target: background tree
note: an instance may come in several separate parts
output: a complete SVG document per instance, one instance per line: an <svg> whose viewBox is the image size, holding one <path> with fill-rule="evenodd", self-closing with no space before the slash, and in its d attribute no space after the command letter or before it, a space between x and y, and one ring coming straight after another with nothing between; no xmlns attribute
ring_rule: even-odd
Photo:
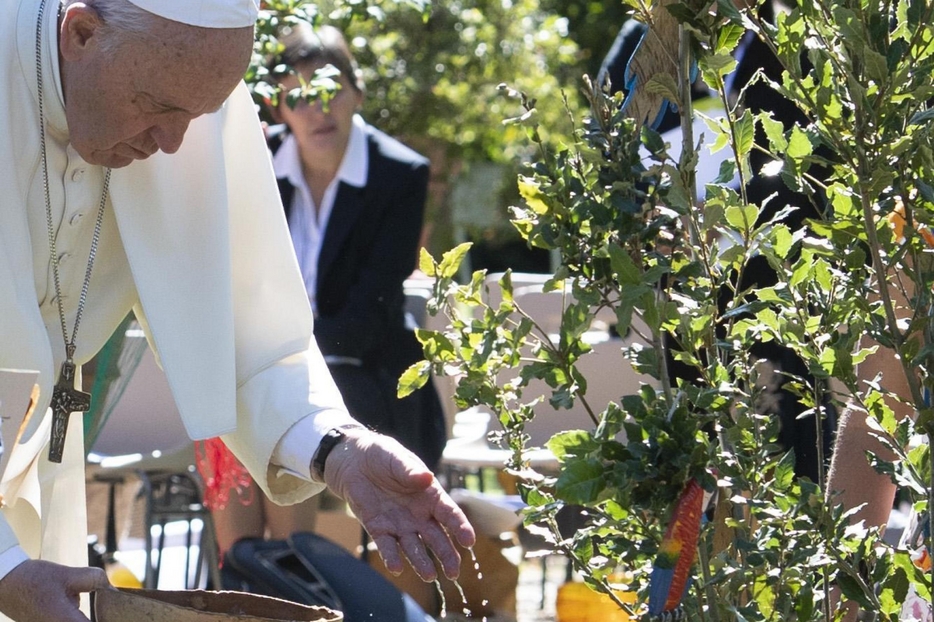
<svg viewBox="0 0 934 622"><path fill-rule="evenodd" d="M596 76L602 62L610 48L621 26L635 11L622 0L542 0L543 9L567 18L570 38L577 43L584 69L588 75Z"/></svg>
<svg viewBox="0 0 934 622"><path fill-rule="evenodd" d="M265 3L264 28L273 37L275 29L297 18L331 23L345 30L364 75L367 91L363 114L372 124L415 147L431 159L433 177L426 220L430 229L424 243L436 253L455 245L455 225L474 225L461 237L516 236L508 221L507 207L515 197L515 164L536 157L519 126L503 126L503 119L516 113L515 103L504 97L498 86L505 82L541 94L542 103L533 114L541 120L542 134L560 142L569 139L571 128L560 93L569 85L573 91L581 74L578 47L569 36L567 19L541 8L537 0L465 0L454 2L421 3L414 0L372 2L279 0ZM477 214L457 214L451 198L459 178L485 163L499 166L483 168L484 180L476 184L493 191L461 202L458 211L477 210ZM261 39L260 56L266 55L275 42ZM261 71L251 77L264 93ZM580 98L571 97L571 110L580 110Z"/></svg>

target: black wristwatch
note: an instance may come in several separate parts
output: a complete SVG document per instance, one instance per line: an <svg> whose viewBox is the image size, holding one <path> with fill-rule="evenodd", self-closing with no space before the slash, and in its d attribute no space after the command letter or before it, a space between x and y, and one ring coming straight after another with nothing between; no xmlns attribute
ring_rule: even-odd
<svg viewBox="0 0 934 622"><path fill-rule="evenodd" d="M353 429L364 429L364 425L356 424L347 424L331 428L324 436L321 441L312 458L311 465L311 475L314 480L320 482L324 482L325 461L334 448L342 442L346 437L344 430Z"/></svg>

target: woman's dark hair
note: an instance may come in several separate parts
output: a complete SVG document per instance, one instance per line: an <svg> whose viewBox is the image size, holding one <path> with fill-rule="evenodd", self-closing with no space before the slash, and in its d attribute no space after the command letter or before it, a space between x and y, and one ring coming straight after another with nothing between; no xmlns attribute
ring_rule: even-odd
<svg viewBox="0 0 934 622"><path fill-rule="evenodd" d="M267 67L271 76L277 80L286 76L291 71L305 65L316 64L320 65L331 64L346 78L354 89L362 93L364 89L361 73L345 39L339 29L329 25L319 26L313 29L309 26L301 25L290 28L278 37L284 47L283 51L274 57Z"/></svg>

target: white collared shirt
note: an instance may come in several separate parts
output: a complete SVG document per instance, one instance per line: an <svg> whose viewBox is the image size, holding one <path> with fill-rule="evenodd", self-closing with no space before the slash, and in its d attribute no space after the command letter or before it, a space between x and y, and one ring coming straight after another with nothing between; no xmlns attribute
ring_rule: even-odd
<svg viewBox="0 0 934 622"><path fill-rule="evenodd" d="M285 139L273 158L273 167L277 178L284 178L296 189L289 214L289 226L292 240L312 309L317 316L316 297L318 263L328 223L333 209L338 187L341 182L357 187L365 186L368 173L368 152L363 119L355 114L348 142L341 164L335 177L327 187L320 206L315 205L309 188L304 178L297 140L290 133Z"/></svg>

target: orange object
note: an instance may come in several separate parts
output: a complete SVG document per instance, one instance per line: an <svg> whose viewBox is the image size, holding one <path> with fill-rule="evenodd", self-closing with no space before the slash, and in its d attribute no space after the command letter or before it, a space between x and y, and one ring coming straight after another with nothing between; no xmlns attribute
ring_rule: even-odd
<svg viewBox="0 0 934 622"><path fill-rule="evenodd" d="M649 613L654 616L675 610L679 606L690 577L690 572L693 565L702 521L705 498L704 491L695 479L691 479L682 491L665 533L653 570L650 582Z"/></svg>
<svg viewBox="0 0 934 622"><path fill-rule="evenodd" d="M931 557L929 554L926 546L924 546L912 553L911 558L914 565L921 570L925 572L930 572L932 565Z"/></svg>
<svg viewBox="0 0 934 622"><path fill-rule="evenodd" d="M558 589L556 607L556 622L629 622L632 618L622 609L606 594L592 590L586 584L579 582L571 582L565 584ZM623 602L630 605L636 602L636 593L623 589L614 589L616 596Z"/></svg>
<svg viewBox="0 0 934 622"><path fill-rule="evenodd" d="M905 207L903 203L900 199L896 199L896 208L889 214L888 219L893 228L896 237L900 240L904 240L905 235L906 219ZM920 225L917 230L928 245L934 247L934 233L926 226Z"/></svg>

